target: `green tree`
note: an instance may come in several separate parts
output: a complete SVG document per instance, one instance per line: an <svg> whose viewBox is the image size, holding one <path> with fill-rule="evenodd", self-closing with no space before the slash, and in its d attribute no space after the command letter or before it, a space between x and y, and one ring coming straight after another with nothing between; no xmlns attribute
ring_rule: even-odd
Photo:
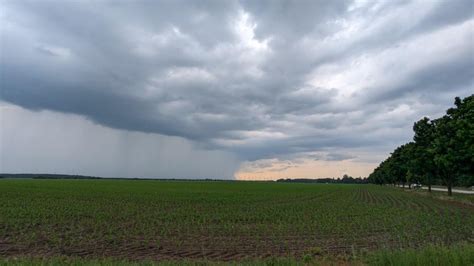
<svg viewBox="0 0 474 266"><path fill-rule="evenodd" d="M474 180L474 94L461 100L458 96L455 100L455 107L448 110L447 114L453 118L452 125L455 129L455 136L454 140L456 149L455 158L457 164L458 176L459 183L468 186L474 185L473 178Z"/></svg>
<svg viewBox="0 0 474 266"><path fill-rule="evenodd" d="M423 181L428 187L429 192L431 192L431 187L434 181L436 174L436 167L434 163L433 140L434 142L434 126L428 118L424 116L424 118L420 120L414 124L413 129L415 133L414 138L415 143L413 153L413 161L414 167L413 171L419 175Z"/></svg>
<svg viewBox="0 0 474 266"><path fill-rule="evenodd" d="M469 179L473 175L474 153L474 96L469 96L462 100L456 96L455 103L455 107L448 109L447 114L441 118L434 121L435 129L435 135L433 148L434 154L434 162L440 174L442 179L448 187L448 195L452 196L452 185L460 179Z"/></svg>

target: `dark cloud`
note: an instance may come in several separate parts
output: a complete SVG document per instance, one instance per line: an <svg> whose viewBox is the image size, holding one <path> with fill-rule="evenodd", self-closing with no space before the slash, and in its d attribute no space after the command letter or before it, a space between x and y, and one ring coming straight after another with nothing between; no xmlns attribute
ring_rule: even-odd
<svg viewBox="0 0 474 266"><path fill-rule="evenodd" d="M413 121L425 115L433 115L449 106L455 96L464 96L472 92L474 70L473 41L473 1L391 1L378 2L348 1L126 1L21 1L2 1L0 70L2 100L33 110L49 110L80 115L103 126L126 130L177 136L194 141L206 148L230 151L237 154L244 160L253 160L332 149L341 150L359 147L387 151L410 138L410 129ZM333 152L321 157L325 160L351 160L355 155Z"/></svg>
<svg viewBox="0 0 474 266"><path fill-rule="evenodd" d="M80 174L109 177L175 178L208 178L231 179L241 163L230 153L221 151L201 149L191 141L181 138L112 129L91 123L80 116L47 111L38 112L29 111L14 105L2 103L0 107L1 114L0 155L0 166L1 172L40 173L57 173Z"/></svg>

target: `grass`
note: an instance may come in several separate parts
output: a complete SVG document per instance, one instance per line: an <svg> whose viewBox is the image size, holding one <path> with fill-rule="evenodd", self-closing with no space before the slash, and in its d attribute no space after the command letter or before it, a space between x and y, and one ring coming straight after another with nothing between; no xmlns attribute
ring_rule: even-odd
<svg viewBox="0 0 474 266"><path fill-rule="evenodd" d="M369 265L393 265L420 266L424 265L439 266L449 265L453 266L474 265L474 245L456 245L451 247L435 246L430 246L417 250L413 249L393 251L386 250L373 253L364 261Z"/></svg>
<svg viewBox="0 0 474 266"><path fill-rule="evenodd" d="M447 192L435 191L429 192L426 190L413 190L405 189L405 191L410 192L415 192L421 195L428 196L438 199L445 200L456 201L462 203L473 205L474 205L474 195L472 194L467 194L455 193L454 192L452 196L447 196Z"/></svg>
<svg viewBox="0 0 474 266"><path fill-rule="evenodd" d="M402 256L395 252L369 256L385 250L402 250L409 253L413 249L425 248L429 251L433 244L447 249L449 254L458 254L451 246L463 242L472 243L474 239L474 209L470 205L465 206L388 187L360 185L297 184L262 182L192 182L112 180L0 180L0 257L9 258L19 257L24 259L28 257L45 258L47 262L56 259L84 262L157 261L203 262L215 261L253 261L275 263L290 263L356 259L365 263L365 258L371 258L370 263L383 262L384 256ZM472 252L472 246L459 252Z"/></svg>

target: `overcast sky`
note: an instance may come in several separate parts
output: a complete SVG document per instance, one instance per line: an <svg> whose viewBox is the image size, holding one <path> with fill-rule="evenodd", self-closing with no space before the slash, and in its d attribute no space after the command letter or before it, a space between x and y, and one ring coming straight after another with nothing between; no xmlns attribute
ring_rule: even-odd
<svg viewBox="0 0 474 266"><path fill-rule="evenodd" d="M466 97L474 92L474 0L370 1L126 1L0 0L0 75L0 172L39 172L133 177L270 179L284 177L335 177L343 175L365 176L397 146L412 139L412 124L423 116L438 117L453 104L455 96Z"/></svg>

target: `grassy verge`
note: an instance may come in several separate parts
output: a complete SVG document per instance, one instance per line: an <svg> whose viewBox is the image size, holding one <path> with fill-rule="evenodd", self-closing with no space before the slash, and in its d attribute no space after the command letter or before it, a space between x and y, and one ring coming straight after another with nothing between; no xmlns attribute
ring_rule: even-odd
<svg viewBox="0 0 474 266"><path fill-rule="evenodd" d="M432 192L435 197L448 198L452 198L461 202L474 204L474 195L470 194L465 194L455 193L454 192L452 197L448 197L445 193L437 191L438 192Z"/></svg>
<svg viewBox="0 0 474 266"><path fill-rule="evenodd" d="M158 265L170 266L179 265L195 266L200 265L285 265L375 265L380 266L385 265L389 266L394 265L422 266L426 265L439 266L446 265L455 266L474 265L474 244L461 244L463 245L445 246L430 246L420 249L386 250L377 251L360 256L355 255L344 258L340 257L336 258L328 256L308 257L303 257L302 259L286 258L275 258L260 260L245 260L237 262L217 262L202 260L160 261L161 262L145 261L131 261L111 259L90 259L69 257L39 258L0 258L0 265L39 265L43 266L62 265L98 265L102 266L115 265L153 266Z"/></svg>
<svg viewBox="0 0 474 266"><path fill-rule="evenodd" d="M369 265L414 265L412 266L421 265L449 265L453 266L470 265L474 265L474 244L466 244L464 245L460 245L448 247L438 246L429 246L420 250L410 249L395 251L382 251L376 252L368 256L364 261Z"/></svg>
<svg viewBox="0 0 474 266"><path fill-rule="evenodd" d="M474 195L468 194L453 193L453 194L450 198L447 194L447 192L436 191L428 192L428 190L411 190L405 189L405 191L418 193L419 194L426 196L430 196L437 199L455 201L471 205L474 205Z"/></svg>

